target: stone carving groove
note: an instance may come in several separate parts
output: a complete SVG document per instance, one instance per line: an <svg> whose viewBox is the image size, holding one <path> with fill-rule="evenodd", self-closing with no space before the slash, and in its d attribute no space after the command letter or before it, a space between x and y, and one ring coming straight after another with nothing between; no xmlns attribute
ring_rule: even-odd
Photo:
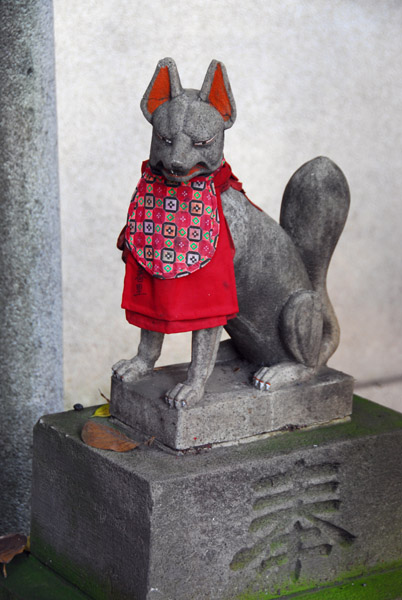
<svg viewBox="0 0 402 600"><path fill-rule="evenodd" d="M230 565L232 570L240 570L249 566L261 573L285 565L294 580L299 579L304 559L310 556L328 556L335 545L347 546L354 542L355 536L339 526L332 523L330 515L338 512L341 508L340 483L338 479L339 463L324 463L308 466L303 459L295 462L293 467L288 472L279 472L260 479L253 484L253 512L256 516L250 520L249 531L254 541L252 545L242 549L234 556Z"/></svg>

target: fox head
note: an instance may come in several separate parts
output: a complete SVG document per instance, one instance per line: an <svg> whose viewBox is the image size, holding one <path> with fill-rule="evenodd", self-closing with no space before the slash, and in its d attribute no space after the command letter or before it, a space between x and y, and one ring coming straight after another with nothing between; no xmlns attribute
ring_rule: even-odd
<svg viewBox="0 0 402 600"><path fill-rule="evenodd" d="M219 167L223 158L224 130L232 126L236 117L236 108L226 70L223 64L215 60L211 62L200 91L182 88L176 64L170 57L159 61L152 79L141 102L141 108L145 117L153 126L153 131L150 155L150 165L153 170L164 175L166 179L179 182L189 180L198 175L211 173Z"/></svg>

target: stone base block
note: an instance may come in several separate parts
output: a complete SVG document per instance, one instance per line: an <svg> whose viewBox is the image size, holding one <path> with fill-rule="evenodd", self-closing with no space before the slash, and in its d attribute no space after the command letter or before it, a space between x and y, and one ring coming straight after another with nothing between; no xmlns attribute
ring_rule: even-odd
<svg viewBox="0 0 402 600"><path fill-rule="evenodd" d="M267 599L311 588L393 563L402 557L402 470L400 460L402 445L402 415L356 397L351 422L305 431L291 431L251 443L175 455L154 447L142 446L128 453L115 453L88 447L80 440L80 430L94 409L43 417L35 427L31 546L34 556L96 600L192 600Z"/></svg>
<svg viewBox="0 0 402 600"><path fill-rule="evenodd" d="M112 416L133 428L152 436L173 449L185 449L196 446L226 442L232 442L281 429L311 426L326 423L349 416L352 410L353 377L323 366L317 376L307 382L286 387L276 391L260 391L251 386L252 376L258 368L244 360L234 359L217 364L208 382L204 397L199 404L181 409L170 409L164 401L164 394L179 382L185 380L188 365L177 365L157 369L149 376L134 384L127 384L112 377L110 408Z"/></svg>

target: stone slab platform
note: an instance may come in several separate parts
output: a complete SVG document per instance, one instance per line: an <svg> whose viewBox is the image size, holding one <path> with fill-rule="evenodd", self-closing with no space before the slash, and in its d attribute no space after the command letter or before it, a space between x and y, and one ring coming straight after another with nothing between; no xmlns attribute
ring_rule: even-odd
<svg viewBox="0 0 402 600"><path fill-rule="evenodd" d="M112 415L127 425L150 436L154 436L161 442L174 449L185 449L195 446L235 441L286 428L313 426L348 417L352 412L353 377L326 367L321 368L317 376L307 382L286 387L276 391L261 391L254 388L250 382L257 368L241 358L217 363L207 385L204 397L198 404L181 409L169 408L163 399L166 391L185 379L188 365L176 365L157 369L149 376L134 384L127 384L112 377L110 409Z"/></svg>
<svg viewBox="0 0 402 600"><path fill-rule="evenodd" d="M80 431L94 409L43 417L35 427L31 546L33 555L95 600L215 600L271 598L306 590L389 565L402 558L402 471L400 459L402 447L402 415L355 396L351 422L309 430L292 431L251 443L175 455L154 447L141 446L130 452L121 454L87 447L80 439Z"/></svg>

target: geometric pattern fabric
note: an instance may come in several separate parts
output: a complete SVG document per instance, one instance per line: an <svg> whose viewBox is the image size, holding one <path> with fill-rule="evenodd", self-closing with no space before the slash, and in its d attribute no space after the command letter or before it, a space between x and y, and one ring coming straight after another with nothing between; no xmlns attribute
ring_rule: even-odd
<svg viewBox="0 0 402 600"><path fill-rule="evenodd" d="M168 279L186 276L207 265L215 253L219 237L220 226L217 199L214 184L214 177L219 169L207 176L199 176L188 182L167 182L164 177L154 174L147 164L131 200L128 212L125 241L135 259L154 277Z"/></svg>

